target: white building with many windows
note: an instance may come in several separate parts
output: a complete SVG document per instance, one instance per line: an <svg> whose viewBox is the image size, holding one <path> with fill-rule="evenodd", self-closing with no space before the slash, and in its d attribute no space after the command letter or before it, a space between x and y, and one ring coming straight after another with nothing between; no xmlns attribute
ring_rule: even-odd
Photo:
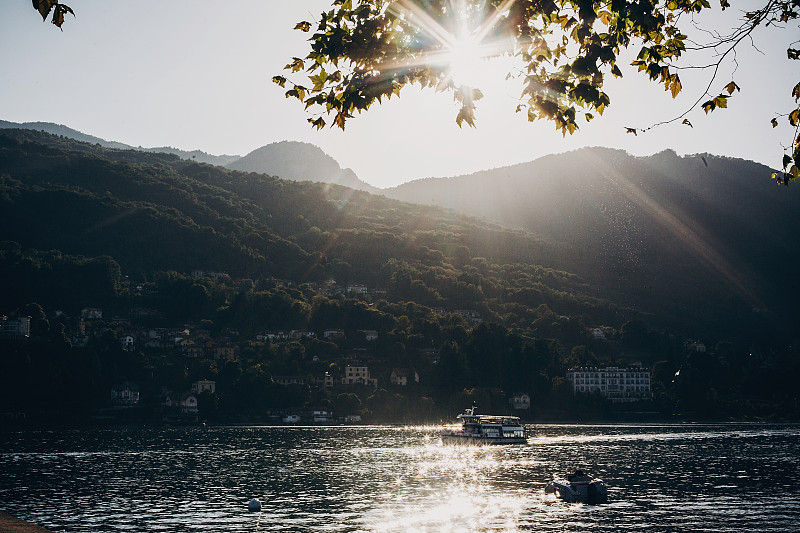
<svg viewBox="0 0 800 533"><path fill-rule="evenodd" d="M636 367L631 368L611 367L598 368L592 367L571 368L567 373L567 378L572 384L574 394L587 394L598 393L614 402L630 402L645 399L650 399L651 395L650 378L650 370Z"/></svg>
<svg viewBox="0 0 800 533"><path fill-rule="evenodd" d="M377 387L377 379L371 377L367 366L363 366L347 365L345 368L344 375L341 379L341 383L344 385L349 385L358 384L371 385Z"/></svg>

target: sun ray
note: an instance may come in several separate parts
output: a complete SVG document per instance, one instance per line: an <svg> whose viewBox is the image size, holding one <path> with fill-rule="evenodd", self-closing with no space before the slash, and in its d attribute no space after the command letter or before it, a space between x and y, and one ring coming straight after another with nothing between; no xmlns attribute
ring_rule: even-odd
<svg viewBox="0 0 800 533"><path fill-rule="evenodd" d="M451 3L452 9L447 19L441 23L414 0L400 0L390 6L395 16L404 20L438 43L439 48L401 61L388 62L382 65L382 70L422 67L428 65L443 67L445 71L441 84L447 86L451 81L456 85L475 86L480 79L481 62L514 50L514 43L512 39L488 40L492 32L505 17L516 0L505 0L491 15L483 17L478 25L473 25L470 10L465 0L456 0ZM474 8L474 12L486 13L486 6L483 2Z"/></svg>

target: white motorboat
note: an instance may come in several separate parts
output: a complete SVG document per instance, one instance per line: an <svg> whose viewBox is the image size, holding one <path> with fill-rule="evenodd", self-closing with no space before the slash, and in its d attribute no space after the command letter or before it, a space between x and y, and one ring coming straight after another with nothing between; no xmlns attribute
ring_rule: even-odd
<svg viewBox="0 0 800 533"><path fill-rule="evenodd" d="M576 503L578 502L592 504L607 502L607 489L603 481L599 479L593 478L581 470L576 470L573 474L567 474L564 479L556 478L545 487L545 493L552 494L561 499L570 503Z"/></svg>

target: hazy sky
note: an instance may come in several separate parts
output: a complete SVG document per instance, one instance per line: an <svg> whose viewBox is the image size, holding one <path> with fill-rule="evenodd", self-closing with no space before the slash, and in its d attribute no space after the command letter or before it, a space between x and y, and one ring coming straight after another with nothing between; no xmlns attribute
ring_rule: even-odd
<svg viewBox="0 0 800 533"><path fill-rule="evenodd" d="M624 126L641 128L673 117L702 95L708 80L683 71L684 95L674 102L661 86L648 82L632 68L623 69L624 79L606 83L613 103L604 114L565 139L549 122L530 123L514 111L519 88L499 82L502 76L487 74L486 98L478 103L476 129L455 125L456 108L451 96L407 87L399 97L349 121L345 133L337 129L312 130L298 101L285 99L281 88L270 81L292 57L307 55L307 35L292 29L299 20L316 21L330 0L140 0L134 1L68 0L77 17L68 16L63 32L41 19L28 0L4 0L0 8L0 119L18 122L43 121L59 123L92 135L137 146L171 146L187 150L199 149L214 154L245 154L272 141L297 140L315 144L373 186L386 187L422 177L452 176L522 162L584 146L605 146L625 149L632 154L648 155L670 147L681 154L706 152L750 159L776 167L791 136L788 126L772 129L769 119L792 109L791 88L798 80L798 63L786 60L786 46L800 37L797 27L762 30L755 35L755 48L745 43L737 55L738 65L728 62L712 88L716 95L733 78L743 90L730 100L729 108L706 117L700 110L688 116L693 128L674 123L637 136L626 133ZM733 2L718 28L735 26L742 10L757 4Z"/></svg>

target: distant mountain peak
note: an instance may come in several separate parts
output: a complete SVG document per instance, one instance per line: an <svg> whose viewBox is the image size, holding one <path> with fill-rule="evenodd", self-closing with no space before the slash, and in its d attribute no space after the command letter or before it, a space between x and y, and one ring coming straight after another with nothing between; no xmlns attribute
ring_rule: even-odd
<svg viewBox="0 0 800 533"><path fill-rule="evenodd" d="M249 172L262 173L296 181L312 181L336 184L376 194L377 189L359 179L351 169L342 169L337 161L317 146L306 142L285 140L266 145L254 150L242 158L227 165L228 169Z"/></svg>

